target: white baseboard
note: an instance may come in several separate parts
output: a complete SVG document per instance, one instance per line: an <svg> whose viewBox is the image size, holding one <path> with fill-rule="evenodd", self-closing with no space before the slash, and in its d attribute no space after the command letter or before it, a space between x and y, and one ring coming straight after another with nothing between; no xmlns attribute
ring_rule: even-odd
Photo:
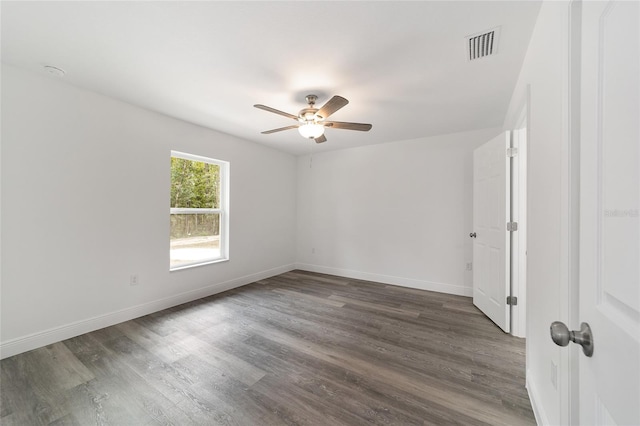
<svg viewBox="0 0 640 426"><path fill-rule="evenodd" d="M296 263L294 268L302 270L339 276L343 277L383 283L393 285L417 289L471 297L473 294L473 289L465 286L442 283L391 276L364 272L323 266L308 264Z"/></svg>
<svg viewBox="0 0 640 426"><path fill-rule="evenodd" d="M150 302L102 315L42 331L0 343L0 360L5 358L93 331L146 315L165 309L255 282L264 279L290 271L294 269L294 265L286 265L237 278Z"/></svg>
<svg viewBox="0 0 640 426"><path fill-rule="evenodd" d="M541 401L539 393L530 377L530 372L527 368L526 375L526 389L527 389L530 401L535 418L538 425L550 425L548 418L540 402Z"/></svg>

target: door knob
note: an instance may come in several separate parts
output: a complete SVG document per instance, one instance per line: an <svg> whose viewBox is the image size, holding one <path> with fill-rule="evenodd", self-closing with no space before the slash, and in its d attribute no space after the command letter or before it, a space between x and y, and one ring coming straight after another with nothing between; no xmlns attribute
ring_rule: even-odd
<svg viewBox="0 0 640 426"><path fill-rule="evenodd" d="M550 332L552 340L558 345L563 347L568 345L570 341L575 343L581 345L584 353L587 357L591 357L593 355L594 345L591 329L587 323L581 323L581 328L577 331L570 331L566 325L559 321L554 321L550 327Z"/></svg>
<svg viewBox="0 0 640 426"><path fill-rule="evenodd" d="M468 235L472 238L476 238L476 234L477 233L473 232Z"/></svg>

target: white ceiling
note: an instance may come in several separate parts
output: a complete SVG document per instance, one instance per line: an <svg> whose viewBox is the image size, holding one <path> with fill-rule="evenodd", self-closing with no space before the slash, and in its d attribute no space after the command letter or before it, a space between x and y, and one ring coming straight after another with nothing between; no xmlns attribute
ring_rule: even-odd
<svg viewBox="0 0 640 426"><path fill-rule="evenodd" d="M298 155L309 152L310 144L294 130L268 135L259 132L296 123L287 118L253 108L258 102L294 114L305 106L305 94L319 94L319 106L335 94L346 97L351 103L333 115L332 120L373 123L371 132L327 129L327 142L314 147L315 152L416 138L502 125L541 3L524 1L362 2L1 2L1 55L4 63L44 73L43 65L53 65L66 70L66 82L181 119ZM466 60L465 36L501 26L498 55L470 62Z"/></svg>

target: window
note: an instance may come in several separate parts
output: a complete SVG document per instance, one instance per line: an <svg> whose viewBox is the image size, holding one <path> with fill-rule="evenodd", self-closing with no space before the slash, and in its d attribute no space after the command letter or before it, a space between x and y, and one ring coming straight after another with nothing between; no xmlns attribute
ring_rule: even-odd
<svg viewBox="0 0 640 426"><path fill-rule="evenodd" d="M179 152L171 151L170 221L170 271L224 260L228 260L228 201L229 163L222 161Z"/></svg>

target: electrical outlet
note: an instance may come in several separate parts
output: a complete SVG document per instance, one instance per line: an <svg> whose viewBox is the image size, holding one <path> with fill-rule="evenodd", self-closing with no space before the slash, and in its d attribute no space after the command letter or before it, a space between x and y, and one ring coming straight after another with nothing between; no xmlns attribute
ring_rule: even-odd
<svg viewBox="0 0 640 426"><path fill-rule="evenodd" d="M130 275L130 284L131 286L135 286L139 284L139 278L138 274L134 274Z"/></svg>
<svg viewBox="0 0 640 426"><path fill-rule="evenodd" d="M311 254L315 254L315 248L312 248L311 250Z"/></svg>
<svg viewBox="0 0 640 426"><path fill-rule="evenodd" d="M466 262L466 270L468 271L472 271L472 262L468 262L467 264Z"/></svg>

